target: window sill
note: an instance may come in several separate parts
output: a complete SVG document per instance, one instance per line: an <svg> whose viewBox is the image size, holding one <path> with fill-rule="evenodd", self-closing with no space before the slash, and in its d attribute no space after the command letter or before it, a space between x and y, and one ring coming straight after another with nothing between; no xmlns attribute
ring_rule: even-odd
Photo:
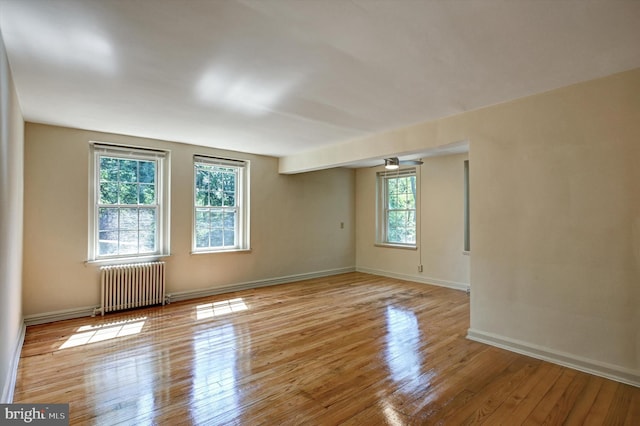
<svg viewBox="0 0 640 426"><path fill-rule="evenodd" d="M252 252L252 249L248 248L250 249L227 249L219 250L197 251L193 251L189 253L192 255L215 254L230 253L243 253L247 254Z"/></svg>
<svg viewBox="0 0 640 426"><path fill-rule="evenodd" d="M130 257L124 257L112 258L98 259L88 260L84 262L86 266L90 264L107 265L127 263L140 263L157 261L163 258L171 256L170 254L157 254L155 255L144 256Z"/></svg>
<svg viewBox="0 0 640 426"><path fill-rule="evenodd" d="M393 248L409 250L417 250L417 246L415 245L405 245L399 244L379 243L375 243L374 246L379 247L389 248Z"/></svg>

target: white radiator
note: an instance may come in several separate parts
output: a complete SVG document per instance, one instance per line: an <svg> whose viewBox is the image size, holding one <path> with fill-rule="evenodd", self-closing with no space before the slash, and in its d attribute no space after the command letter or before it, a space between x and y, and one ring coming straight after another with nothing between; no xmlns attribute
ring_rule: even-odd
<svg viewBox="0 0 640 426"><path fill-rule="evenodd" d="M165 262L150 262L149 263L129 264L106 266L100 268L101 296L101 306L98 310L102 313L133 308L143 306L165 303Z"/></svg>

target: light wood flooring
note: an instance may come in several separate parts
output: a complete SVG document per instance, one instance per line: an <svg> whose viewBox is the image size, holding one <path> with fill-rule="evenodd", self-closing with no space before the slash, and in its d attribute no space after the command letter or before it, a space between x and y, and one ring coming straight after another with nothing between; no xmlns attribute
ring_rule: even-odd
<svg viewBox="0 0 640 426"><path fill-rule="evenodd" d="M640 389L478 343L464 338L469 324L469 298L464 292L359 273L336 276L215 296L95 318L86 318L28 327L19 367L14 402L70 403L70 424L125 425L235 424L250 425L317 425L500 424L640 425Z"/></svg>

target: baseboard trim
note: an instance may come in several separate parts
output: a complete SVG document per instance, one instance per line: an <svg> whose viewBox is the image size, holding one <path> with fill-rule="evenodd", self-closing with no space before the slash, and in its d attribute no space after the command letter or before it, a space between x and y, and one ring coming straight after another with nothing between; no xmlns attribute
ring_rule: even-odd
<svg viewBox="0 0 640 426"><path fill-rule="evenodd" d="M355 272L355 267L340 268L286 276L238 283L228 286L169 293L167 296L169 302L174 302L227 293L256 288L282 284L310 279L319 278L351 272Z"/></svg>
<svg viewBox="0 0 640 426"><path fill-rule="evenodd" d="M450 281L432 278L392 272L388 271L379 270L363 267L356 267L356 271L376 275L399 279L433 285L464 291L470 291L470 286L469 284Z"/></svg>
<svg viewBox="0 0 640 426"><path fill-rule="evenodd" d="M83 317L92 316L96 306L86 306L88 307L75 308L30 315L24 317L24 321L27 326L35 325Z"/></svg>
<svg viewBox="0 0 640 426"><path fill-rule="evenodd" d="M487 332L476 330L469 328L467 335L468 339L500 348L577 370L637 387L640 387L640 371L628 369L614 365L591 360L568 353L510 338Z"/></svg>
<svg viewBox="0 0 640 426"><path fill-rule="evenodd" d="M286 283L347 273L355 271L355 267L345 267L302 274L298 274L261 280L251 281L235 284L228 286L195 290L179 292L167 293L168 302L173 302L192 299L237 291ZM35 325L71 319L92 316L95 310L99 306L87 306L85 307L75 308L30 315L24 317L24 321L27 326Z"/></svg>
<svg viewBox="0 0 640 426"><path fill-rule="evenodd" d="M0 399L0 403L4 403L9 404L13 402L16 381L17 379L18 368L21 352L25 337L26 329L26 325L23 323L20 330L17 341L15 343L13 354L7 375L5 379Z"/></svg>

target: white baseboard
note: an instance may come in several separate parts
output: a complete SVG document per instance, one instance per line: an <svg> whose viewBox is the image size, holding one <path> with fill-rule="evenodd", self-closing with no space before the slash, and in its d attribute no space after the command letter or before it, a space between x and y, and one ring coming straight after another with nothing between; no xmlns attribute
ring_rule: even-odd
<svg viewBox="0 0 640 426"><path fill-rule="evenodd" d="M234 284L229 286L170 293L166 294L170 302L185 300L248 289L280 284L346 273L355 271L355 267L341 268L287 276L246 282ZM91 316L98 306L88 306L25 316L24 321L27 326L83 317Z"/></svg>
<svg viewBox="0 0 640 426"><path fill-rule="evenodd" d="M179 301L238 291L299 281L336 275L355 271L355 267L347 267L343 268L319 271L309 273L292 275L274 278L238 283L228 286L185 291L179 292L175 292L167 294L169 302Z"/></svg>
<svg viewBox="0 0 640 426"><path fill-rule="evenodd" d="M17 341L15 343L13 354L5 380L3 384L2 393L0 397L0 403L4 403L9 404L13 402L14 393L20 357L24 341L26 329L26 325L23 323L20 330Z"/></svg>
<svg viewBox="0 0 640 426"><path fill-rule="evenodd" d="M74 308L63 310L49 312L38 314L28 315L24 317L24 321L27 326L35 325L70 319L91 316L93 313L96 306L87 306L89 307Z"/></svg>
<svg viewBox="0 0 640 426"><path fill-rule="evenodd" d="M628 369L611 364L599 362L549 348L502 336L487 332L476 330L469 328L467 336L468 339L483 343L556 364L637 387L640 387L640 371Z"/></svg>
<svg viewBox="0 0 640 426"><path fill-rule="evenodd" d="M433 285L464 291L469 291L471 286L467 283L462 283L426 277L418 276L374 269L363 267L356 267L356 271L376 275L399 279L416 282Z"/></svg>

